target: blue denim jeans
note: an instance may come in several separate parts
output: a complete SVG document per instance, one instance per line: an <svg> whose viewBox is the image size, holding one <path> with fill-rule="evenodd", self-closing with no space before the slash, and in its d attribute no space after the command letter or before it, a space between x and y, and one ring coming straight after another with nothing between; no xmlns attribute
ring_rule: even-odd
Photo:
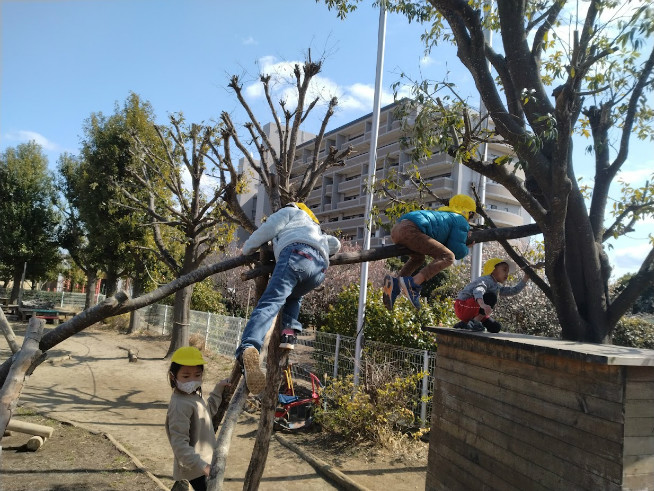
<svg viewBox="0 0 654 491"><path fill-rule="evenodd" d="M281 311L282 328L291 328L297 331L302 331L302 326L298 321L299 314L303 296L321 284L324 280L328 264L321 254L313 247L300 243L293 243L284 248L279 255L272 275L266 289L252 313L243 333L241 343L235 354L237 358L246 347L254 347L260 351L265 335L270 328L274 318Z"/></svg>

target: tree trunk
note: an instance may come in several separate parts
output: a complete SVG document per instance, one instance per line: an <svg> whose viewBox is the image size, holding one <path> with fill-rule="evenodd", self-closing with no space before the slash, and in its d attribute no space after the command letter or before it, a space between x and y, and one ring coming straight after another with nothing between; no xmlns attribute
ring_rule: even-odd
<svg viewBox="0 0 654 491"><path fill-rule="evenodd" d="M190 305L193 288L193 284L175 292L174 309L174 320L170 345L165 358L171 357L175 350L184 346L188 346L189 342L189 329Z"/></svg>
<svg viewBox="0 0 654 491"><path fill-rule="evenodd" d="M228 455L233 431L236 425L248 395L248 390L244 379L242 379L229 403L229 407L225 417L225 421L220 431L212 457L211 468L211 472L207 484L207 491L222 491L226 466L226 460Z"/></svg>
<svg viewBox="0 0 654 491"><path fill-rule="evenodd" d="M116 272L106 272L106 290L105 294L107 298L111 297L115 294L117 290L118 279Z"/></svg>
<svg viewBox="0 0 654 491"><path fill-rule="evenodd" d="M84 310L91 308L95 303L95 293L97 282L97 275L95 271L91 273L88 273L87 278L87 289L85 299L85 305ZM72 290L72 280L71 282L71 292Z"/></svg>
<svg viewBox="0 0 654 491"><path fill-rule="evenodd" d="M282 366L286 366L288 362L289 350L279 348L281 332L281 316L280 314L269 337L266 366L266 387L263 392L259 425L253 451L244 484L243 489L256 491L259 487L267 459L273 428L274 415L277 403L282 371Z"/></svg>
<svg viewBox="0 0 654 491"><path fill-rule="evenodd" d="M18 302L20 292L22 272L22 268L17 267L14 271L13 278L13 283L9 299L9 304L14 304Z"/></svg>
<svg viewBox="0 0 654 491"><path fill-rule="evenodd" d="M140 310L135 310L130 313L130 320L128 330L128 334L132 334L138 330L140 323ZM132 297L134 298L139 297L143 291L144 281L138 274L133 281L132 288Z"/></svg>

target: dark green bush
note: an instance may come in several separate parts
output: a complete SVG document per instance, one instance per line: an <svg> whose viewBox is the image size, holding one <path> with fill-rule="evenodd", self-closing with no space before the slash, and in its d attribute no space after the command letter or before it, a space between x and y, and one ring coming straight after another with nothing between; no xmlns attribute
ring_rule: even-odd
<svg viewBox="0 0 654 491"><path fill-rule="evenodd" d="M322 391L321 396L327 405L317 408L316 419L327 431L337 434L347 441L359 442L366 441L385 446L403 436L400 430L410 427L414 424L414 411L421 402L420 396L416 396L415 388L426 374L421 372L407 376L396 376L391 380L378 384L368 384L360 385L355 392L351 375L344 379L331 380ZM413 435L418 438L420 434Z"/></svg>
<svg viewBox="0 0 654 491"><path fill-rule="evenodd" d="M648 349L654 349L654 325L652 316L648 317L639 315L635 316L623 317L618 323L612 334L612 340L613 344L621 346Z"/></svg>
<svg viewBox="0 0 654 491"><path fill-rule="evenodd" d="M396 302L393 312L389 312L383 305L381 289L369 286L366 305L366 313L365 336L367 340L383 342L395 345L421 349L434 349L435 343L433 334L423 331L422 326L453 325L454 321L451 306L446 303L439 303L434 307L423 300L421 310L416 310L406 298L401 295ZM345 288L338 297L334 305L330 305L325 324L320 330L346 336L356 337L359 294L359 285L353 284Z"/></svg>

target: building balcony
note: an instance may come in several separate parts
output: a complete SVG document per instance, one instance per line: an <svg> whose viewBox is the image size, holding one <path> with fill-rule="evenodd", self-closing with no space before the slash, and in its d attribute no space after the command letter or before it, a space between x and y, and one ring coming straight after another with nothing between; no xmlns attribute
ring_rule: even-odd
<svg viewBox="0 0 654 491"><path fill-rule="evenodd" d="M312 190L307 197L306 201L308 202L313 200L317 200L321 197L322 193L322 189L319 187L317 188Z"/></svg>
<svg viewBox="0 0 654 491"><path fill-rule="evenodd" d="M354 209L355 210L360 208L362 213L365 207L365 197L361 197L346 201L340 201L337 203L332 205L332 211L336 211L350 213L354 213Z"/></svg>
<svg viewBox="0 0 654 491"><path fill-rule="evenodd" d="M486 209L486 212L488 215L498 227L520 226L524 224L525 222L524 218L520 215L510 212L502 210L494 209Z"/></svg>
<svg viewBox="0 0 654 491"><path fill-rule="evenodd" d="M487 182L486 187L486 197L495 200L508 203L514 204L518 204L518 202L505 187L497 183Z"/></svg>
<svg viewBox="0 0 654 491"><path fill-rule="evenodd" d="M344 193L348 191L356 190L360 190L361 184L361 178L360 176L356 178L348 181L343 181L338 184L338 193Z"/></svg>
<svg viewBox="0 0 654 491"><path fill-rule="evenodd" d="M339 230L345 233L356 232L357 228L363 225L364 221L364 217L358 217L349 219L322 223L323 229L330 231L334 231Z"/></svg>
<svg viewBox="0 0 654 491"><path fill-rule="evenodd" d="M441 177L431 180L425 180L431 186L429 187L430 191L439 196L449 196L453 194L455 188L453 179L449 177ZM402 191L402 197L409 199L418 196L418 193L413 186L407 186Z"/></svg>

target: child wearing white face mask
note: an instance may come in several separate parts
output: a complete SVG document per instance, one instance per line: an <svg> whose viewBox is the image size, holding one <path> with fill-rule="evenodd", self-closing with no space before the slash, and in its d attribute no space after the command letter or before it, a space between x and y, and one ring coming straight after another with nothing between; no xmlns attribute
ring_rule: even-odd
<svg viewBox="0 0 654 491"><path fill-rule="evenodd" d="M173 389L166 418L166 430L174 455L173 480L188 480L195 491L206 490L215 441L212 419L221 403L223 390L228 384L226 379L218 382L210 394L207 401L203 400L201 385L205 362L200 351L196 347L181 347L173 353L168 374L170 384Z"/></svg>

